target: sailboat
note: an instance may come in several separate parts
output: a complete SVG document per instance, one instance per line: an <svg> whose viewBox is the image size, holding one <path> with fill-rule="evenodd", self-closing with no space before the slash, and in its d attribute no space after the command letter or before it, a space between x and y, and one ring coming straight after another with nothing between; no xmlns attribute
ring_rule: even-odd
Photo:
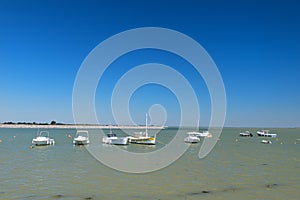
<svg viewBox="0 0 300 200"><path fill-rule="evenodd" d="M135 132L133 136L129 136L128 138L130 143L140 144L151 145L155 145L156 143L156 135L150 137L148 134L148 116L146 112L146 128L145 132Z"/></svg>

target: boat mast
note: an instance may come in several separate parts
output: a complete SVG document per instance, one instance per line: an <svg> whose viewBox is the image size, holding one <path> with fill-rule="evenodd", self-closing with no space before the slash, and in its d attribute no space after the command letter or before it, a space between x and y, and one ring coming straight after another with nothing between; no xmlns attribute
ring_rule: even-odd
<svg viewBox="0 0 300 200"><path fill-rule="evenodd" d="M146 112L146 137L148 137L148 132L147 128L148 130L148 126L147 123L148 125L147 117L148 119L147 115L148 116Z"/></svg>

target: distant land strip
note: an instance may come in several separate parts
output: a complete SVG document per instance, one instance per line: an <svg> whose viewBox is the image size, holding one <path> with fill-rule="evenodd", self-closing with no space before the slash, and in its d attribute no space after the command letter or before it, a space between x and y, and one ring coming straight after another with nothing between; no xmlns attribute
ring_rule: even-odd
<svg viewBox="0 0 300 200"><path fill-rule="evenodd" d="M135 125L137 126L131 125L97 125L81 124L75 125L77 124L0 124L0 128L34 128L53 129L144 129L147 127L140 125ZM148 129L164 129L167 127L165 126L158 126L150 125L149 124Z"/></svg>

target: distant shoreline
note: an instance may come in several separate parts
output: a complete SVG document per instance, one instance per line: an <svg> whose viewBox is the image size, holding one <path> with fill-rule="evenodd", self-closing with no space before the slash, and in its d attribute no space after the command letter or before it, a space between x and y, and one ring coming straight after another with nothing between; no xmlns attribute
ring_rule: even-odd
<svg viewBox="0 0 300 200"><path fill-rule="evenodd" d="M79 125L71 124L6 124L0 123L0 128L32 128L38 129L36 128L49 129L111 129L146 129L145 125L103 125L83 124L77 124ZM300 129L300 127L223 127L222 129L234 128L235 129ZM152 125L148 126L148 129L160 129L158 130L169 128L179 128L175 126L150 126ZM190 129L194 129L195 127L186 126L185 128ZM208 127L200 127L200 129L208 129Z"/></svg>
<svg viewBox="0 0 300 200"><path fill-rule="evenodd" d="M145 126L121 125L122 126L114 125L77 125L73 124L65 125L67 124L61 125L48 125L28 124L0 124L0 128L34 128L53 129L111 129L145 129ZM148 126L148 129L164 129L167 127L163 126Z"/></svg>

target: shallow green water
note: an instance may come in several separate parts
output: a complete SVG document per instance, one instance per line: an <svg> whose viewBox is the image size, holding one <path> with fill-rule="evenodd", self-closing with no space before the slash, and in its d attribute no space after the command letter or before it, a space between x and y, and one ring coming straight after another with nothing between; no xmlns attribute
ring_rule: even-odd
<svg viewBox="0 0 300 200"><path fill-rule="evenodd" d="M171 165L161 170L145 174L130 174L121 172L108 168L93 158L85 148L72 146L72 140L65 135L68 134L74 135L76 130L66 130L62 129L50 130L50 136L56 140L55 146L41 147L30 149L31 141L36 134L36 129L0 129L0 179L0 199L226 199L299 199L300 191L300 129L274 129L270 132L276 132L279 137L270 139L274 143L270 145L260 144L261 138L256 136L252 138L242 138L238 136L239 132L248 129L230 128L225 128L219 141L211 153L205 158L200 160L197 156L201 143L192 145L183 156ZM131 145L127 147L120 147L135 152L146 152L158 149L171 140L176 131L175 129L166 129L157 135L158 144L154 147Z"/></svg>

